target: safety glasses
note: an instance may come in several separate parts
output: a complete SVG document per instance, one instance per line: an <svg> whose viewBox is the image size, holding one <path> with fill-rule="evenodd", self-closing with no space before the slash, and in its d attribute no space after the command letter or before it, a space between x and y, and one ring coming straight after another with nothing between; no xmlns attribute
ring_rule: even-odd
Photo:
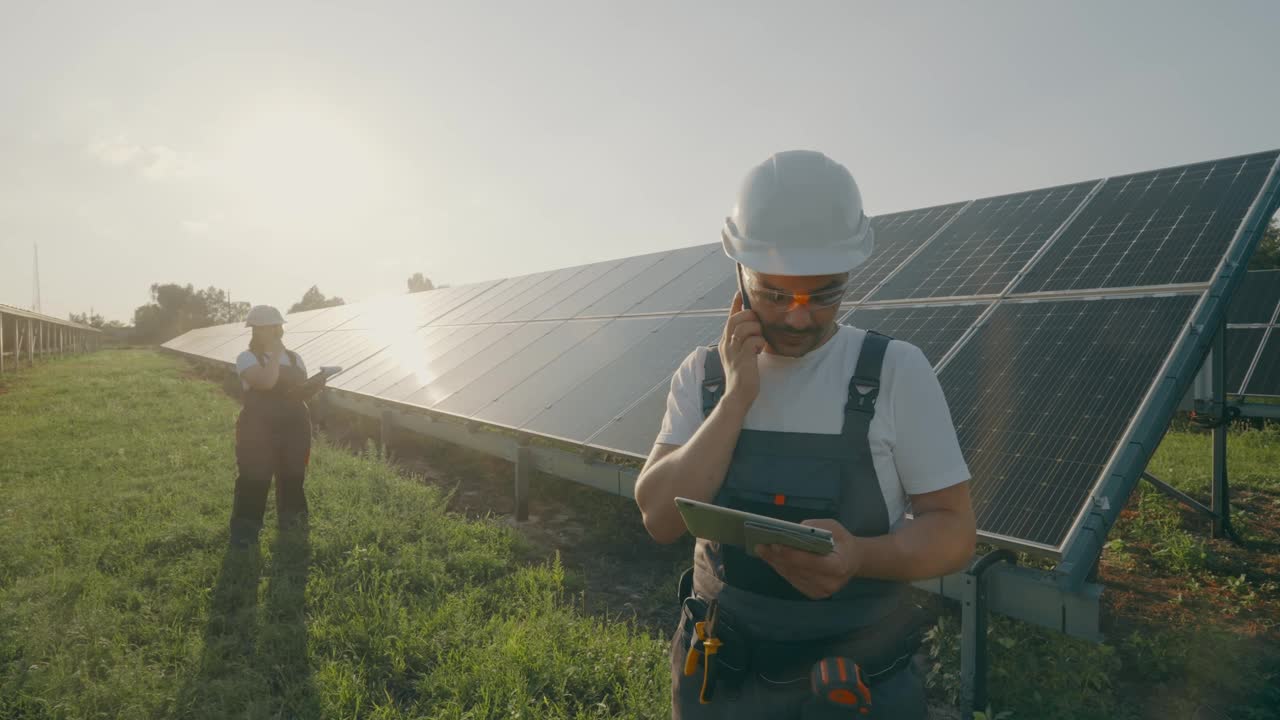
<svg viewBox="0 0 1280 720"><path fill-rule="evenodd" d="M760 308L778 311L789 311L798 307L806 307L812 310L822 310L838 305L848 289L846 284L812 293L798 292L794 293L760 286L749 274L746 280L747 291L751 294L752 303Z"/></svg>

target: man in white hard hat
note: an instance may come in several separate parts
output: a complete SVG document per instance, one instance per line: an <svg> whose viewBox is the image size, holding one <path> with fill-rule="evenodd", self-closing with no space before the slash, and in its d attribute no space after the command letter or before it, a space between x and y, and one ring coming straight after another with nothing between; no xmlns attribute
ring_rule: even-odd
<svg viewBox="0 0 1280 720"><path fill-rule="evenodd" d="M311 424L303 387L307 377L306 365L298 354L286 348L283 341L285 319L275 307L260 304L249 311L245 325L253 329L248 349L239 355L236 363L243 390L243 407L236 424L236 455L239 473L236 480L230 526L230 542L234 547L246 548L256 541L262 526L268 492L273 475L276 482L277 521L282 530L305 524L308 510L303 486L311 448Z"/></svg>
<svg viewBox="0 0 1280 720"><path fill-rule="evenodd" d="M665 419L634 492L647 530L658 543L675 542L687 529L672 499L678 496L828 529L834 534L835 551L827 556L776 545L746 549L697 539L693 567L681 582L682 615L671 644L673 718L926 718L923 684L910 661L919 644L920 616L906 595L907 583L960 570L973 556L976 534L968 487L969 475L943 393L929 362L917 347L837 322L848 274L872 254L874 235L854 179L845 167L818 152L792 151L774 155L749 173L722 233L724 250L737 264L742 290L735 296L719 345L692 351L672 379ZM914 519L903 521L909 501Z"/></svg>

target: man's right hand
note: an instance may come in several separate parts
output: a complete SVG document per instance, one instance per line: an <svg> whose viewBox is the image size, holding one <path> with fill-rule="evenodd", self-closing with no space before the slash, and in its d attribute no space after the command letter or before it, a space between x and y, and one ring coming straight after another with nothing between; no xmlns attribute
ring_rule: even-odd
<svg viewBox="0 0 1280 720"><path fill-rule="evenodd" d="M739 404L748 409L758 395L760 387L760 378L758 366L758 355L765 349L767 341L763 337L761 324L755 310L742 310L742 298L740 293L735 293L730 313L722 335L719 347L726 378L725 401Z"/></svg>

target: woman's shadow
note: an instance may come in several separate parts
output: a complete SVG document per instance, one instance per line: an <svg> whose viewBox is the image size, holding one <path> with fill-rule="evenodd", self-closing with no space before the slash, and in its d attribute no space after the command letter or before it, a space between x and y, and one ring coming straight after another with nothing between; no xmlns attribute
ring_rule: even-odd
<svg viewBox="0 0 1280 720"><path fill-rule="evenodd" d="M182 717L211 718L234 717L315 718L322 714L308 659L305 594L311 556L308 530L304 527L279 532L272 545L269 569L260 607L258 600L264 562L256 545L246 549L227 549L211 597L200 668L181 691L178 700Z"/></svg>

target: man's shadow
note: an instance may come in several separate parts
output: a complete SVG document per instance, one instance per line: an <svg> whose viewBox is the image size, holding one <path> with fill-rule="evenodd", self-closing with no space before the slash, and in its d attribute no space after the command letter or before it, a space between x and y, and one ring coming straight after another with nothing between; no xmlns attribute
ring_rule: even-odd
<svg viewBox="0 0 1280 720"><path fill-rule="evenodd" d="M318 718L321 712L308 658L305 593L311 556L308 530L301 528L280 532L272 544L270 564L260 607L258 601L263 560L256 545L246 549L227 548L211 597L199 669L182 690L178 700L182 717L212 718L233 717Z"/></svg>

